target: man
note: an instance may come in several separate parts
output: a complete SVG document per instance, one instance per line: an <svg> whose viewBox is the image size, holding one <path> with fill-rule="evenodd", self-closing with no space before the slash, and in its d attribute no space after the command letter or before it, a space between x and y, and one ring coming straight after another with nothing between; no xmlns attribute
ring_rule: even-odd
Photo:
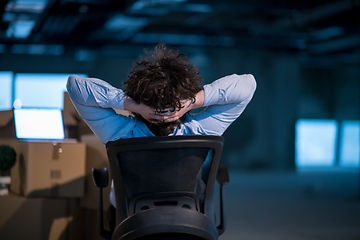
<svg viewBox="0 0 360 240"><path fill-rule="evenodd" d="M175 135L222 135L231 123L237 119L251 100L256 88L256 83L253 75L230 75L217 80L210 84L201 87L202 79L194 66L185 55L181 54L176 50L169 49L165 44L158 44L153 51L147 52L143 58L135 64L124 84L124 90L118 89L102 80L93 78L86 78L75 75L71 75L68 80L67 89L76 109L102 143L124 138ZM127 110L135 114L129 117L118 115L113 109ZM189 110L205 107L202 111L195 113L189 113ZM112 193L110 199L115 206L115 200Z"/></svg>

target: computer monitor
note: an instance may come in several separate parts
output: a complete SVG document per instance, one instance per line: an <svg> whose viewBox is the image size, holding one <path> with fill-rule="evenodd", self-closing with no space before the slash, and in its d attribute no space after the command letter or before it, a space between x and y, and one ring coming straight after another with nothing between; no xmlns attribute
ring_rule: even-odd
<svg viewBox="0 0 360 240"><path fill-rule="evenodd" d="M22 139L59 139L63 139L65 138L63 121L61 109L52 109L30 108L20 108L18 109L14 109L14 115L15 125L16 137Z"/></svg>

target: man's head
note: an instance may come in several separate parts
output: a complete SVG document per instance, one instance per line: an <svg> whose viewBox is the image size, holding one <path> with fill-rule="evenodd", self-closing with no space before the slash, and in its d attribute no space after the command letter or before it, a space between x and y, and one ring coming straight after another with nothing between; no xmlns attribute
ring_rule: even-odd
<svg viewBox="0 0 360 240"><path fill-rule="evenodd" d="M186 100L190 99L195 102L195 97L202 87L202 79L199 74L196 67L192 64L186 56L173 49L168 49L166 45L161 43L157 45L153 51L147 51L140 61L136 63L128 76L128 78L124 83L124 92L136 102L141 103L159 110L171 108L176 109L182 108L182 100ZM145 122L153 133L157 135L167 135L171 133L175 126L179 126L180 120L174 122L153 124L146 121L138 114L137 116Z"/></svg>

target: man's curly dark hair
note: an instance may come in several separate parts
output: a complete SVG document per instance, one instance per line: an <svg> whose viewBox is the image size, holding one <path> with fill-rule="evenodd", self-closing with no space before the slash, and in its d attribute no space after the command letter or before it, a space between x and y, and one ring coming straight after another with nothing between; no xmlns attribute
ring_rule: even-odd
<svg viewBox="0 0 360 240"><path fill-rule="evenodd" d="M124 82L123 91L137 103L141 103L154 108L159 111L166 108L172 108L177 111L182 108L181 100L191 100L195 103L195 96L202 88L203 79L199 74L197 69L184 54L180 54L178 50L174 49L169 49L166 44L160 42L153 51L145 51L145 55L141 58L139 62L136 62L133 68L128 75L128 79ZM180 123L181 119L173 122L167 122L151 123L141 117L141 115L135 113L135 116L146 124L153 133L158 136L166 136L173 132L175 127L180 127Z"/></svg>

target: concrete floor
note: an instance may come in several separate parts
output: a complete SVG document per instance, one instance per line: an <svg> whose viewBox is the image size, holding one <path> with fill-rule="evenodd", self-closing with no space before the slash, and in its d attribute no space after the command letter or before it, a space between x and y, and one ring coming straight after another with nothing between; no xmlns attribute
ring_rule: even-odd
<svg viewBox="0 0 360 240"><path fill-rule="evenodd" d="M244 172L230 172L230 184L224 187L227 228L225 232L219 239L224 240L360 240L360 204L359 171L331 171L283 172L258 172L254 173Z"/></svg>

